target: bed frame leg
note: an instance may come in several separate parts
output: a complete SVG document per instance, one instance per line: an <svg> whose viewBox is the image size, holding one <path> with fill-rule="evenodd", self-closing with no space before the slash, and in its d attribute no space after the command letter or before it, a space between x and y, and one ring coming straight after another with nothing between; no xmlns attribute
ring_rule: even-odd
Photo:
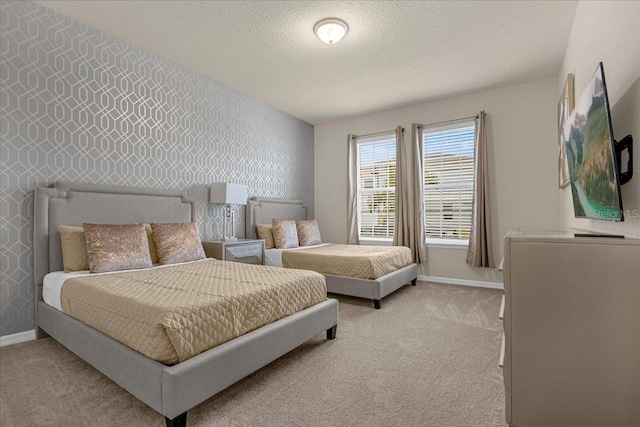
<svg viewBox="0 0 640 427"><path fill-rule="evenodd" d="M416 286L417 282L417 278L415 278L411 280L411 284L412 286Z"/></svg>
<svg viewBox="0 0 640 427"><path fill-rule="evenodd" d="M381 309L381 300L377 299L376 299L373 300L374 306L374 308L377 309Z"/></svg>
<svg viewBox="0 0 640 427"><path fill-rule="evenodd" d="M49 334L39 327L37 327L36 330L36 339L41 339L49 337Z"/></svg>
<svg viewBox="0 0 640 427"><path fill-rule="evenodd" d="M165 417L166 425L166 427L186 427L187 423L187 412L185 412L172 419L171 421L169 418Z"/></svg>
<svg viewBox="0 0 640 427"><path fill-rule="evenodd" d="M337 325L334 325L334 326L326 330L327 339L330 340L332 340L336 338Z"/></svg>

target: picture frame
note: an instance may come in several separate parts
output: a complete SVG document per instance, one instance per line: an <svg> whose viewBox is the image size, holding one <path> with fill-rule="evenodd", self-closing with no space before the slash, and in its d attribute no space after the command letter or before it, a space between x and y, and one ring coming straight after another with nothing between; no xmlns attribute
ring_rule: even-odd
<svg viewBox="0 0 640 427"><path fill-rule="evenodd" d="M569 183L570 179L568 165L566 159L566 147L564 143L566 138L563 134L566 121L573 110L575 105L574 88L574 77L573 73L569 73L566 78L562 93L558 103L558 184L559 188L565 188Z"/></svg>

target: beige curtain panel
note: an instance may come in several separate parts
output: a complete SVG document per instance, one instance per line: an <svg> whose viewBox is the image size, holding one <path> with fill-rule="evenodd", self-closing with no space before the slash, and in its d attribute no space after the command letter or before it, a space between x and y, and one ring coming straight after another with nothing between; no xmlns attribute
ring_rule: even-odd
<svg viewBox="0 0 640 427"><path fill-rule="evenodd" d="M471 231L466 263L472 266L477 267L495 268L494 260L492 250L491 227L490 199L489 176L486 130L485 119L485 112L481 110L476 120L476 129L475 148L476 154L474 176L474 190Z"/></svg>
<svg viewBox="0 0 640 427"><path fill-rule="evenodd" d="M414 261L418 263L426 263L425 227L424 222L424 200L422 138L422 125L413 123L411 138L408 148L405 142L403 129L399 126L396 130L396 164L395 231L393 244L397 246L405 246L410 248Z"/></svg>
<svg viewBox="0 0 640 427"><path fill-rule="evenodd" d="M359 244L359 242L357 202L358 173L357 166L357 135L348 134L348 180L347 221L347 240L348 244Z"/></svg>

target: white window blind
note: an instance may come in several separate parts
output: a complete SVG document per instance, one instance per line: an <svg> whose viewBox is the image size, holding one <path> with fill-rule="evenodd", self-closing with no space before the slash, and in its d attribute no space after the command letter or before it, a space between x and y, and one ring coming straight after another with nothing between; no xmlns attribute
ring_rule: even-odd
<svg viewBox="0 0 640 427"><path fill-rule="evenodd" d="M438 238L468 240L470 235L473 196L474 154L475 122L464 122L447 128L425 129L423 137L424 171L425 228L427 240L431 238Z"/></svg>
<svg viewBox="0 0 640 427"><path fill-rule="evenodd" d="M394 234L395 212L396 153L396 146L395 133L371 138L358 139L357 152L358 184L357 192L358 210L359 237L366 238L392 239Z"/></svg>

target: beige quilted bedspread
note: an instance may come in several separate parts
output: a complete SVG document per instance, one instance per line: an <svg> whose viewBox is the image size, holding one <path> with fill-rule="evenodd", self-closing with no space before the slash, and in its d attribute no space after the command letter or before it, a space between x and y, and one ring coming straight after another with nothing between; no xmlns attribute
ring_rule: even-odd
<svg viewBox="0 0 640 427"><path fill-rule="evenodd" d="M412 263L412 256L409 248L401 246L346 245L342 244L329 244L326 245L298 250L285 250L282 254L282 261L283 267L310 270L325 274L344 276L367 279L376 279Z"/></svg>
<svg viewBox="0 0 640 427"><path fill-rule="evenodd" d="M141 271L78 277L65 280L61 294L62 309L65 313L106 334L148 357L165 364L176 364L225 342L323 301L327 298L324 276L312 272L259 266L213 260L203 261Z"/></svg>

